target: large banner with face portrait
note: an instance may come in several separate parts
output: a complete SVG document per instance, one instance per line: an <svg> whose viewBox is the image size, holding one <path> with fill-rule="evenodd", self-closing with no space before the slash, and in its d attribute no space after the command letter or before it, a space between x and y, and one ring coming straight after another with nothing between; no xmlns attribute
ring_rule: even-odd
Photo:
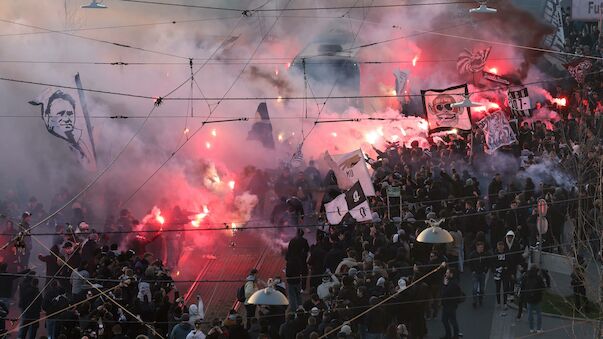
<svg viewBox="0 0 603 339"><path fill-rule="evenodd" d="M42 120L47 130L51 135L64 141L67 147L72 151L84 168L90 171L96 171L96 159L91 125L83 91L78 91L69 89L49 88L45 90L33 100L29 101L30 104L39 107ZM79 75L76 75L76 85L80 89Z"/></svg>
<svg viewBox="0 0 603 339"><path fill-rule="evenodd" d="M444 131L455 129L470 131L472 126L469 108L460 107L456 108L452 107L453 103L464 101L464 96L468 94L468 87L466 83L462 85L456 86L444 89L430 89L421 91L426 118L429 126L429 133Z"/></svg>

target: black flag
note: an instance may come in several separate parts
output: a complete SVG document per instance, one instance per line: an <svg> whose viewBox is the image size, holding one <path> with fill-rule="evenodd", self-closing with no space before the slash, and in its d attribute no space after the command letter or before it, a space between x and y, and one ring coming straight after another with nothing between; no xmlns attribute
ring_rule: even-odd
<svg viewBox="0 0 603 339"><path fill-rule="evenodd" d="M255 122L252 126L251 130L249 131L247 139L260 141L264 147L274 149L275 147L271 122L268 112L266 103L259 103L256 113L256 119L259 119L259 121Z"/></svg>

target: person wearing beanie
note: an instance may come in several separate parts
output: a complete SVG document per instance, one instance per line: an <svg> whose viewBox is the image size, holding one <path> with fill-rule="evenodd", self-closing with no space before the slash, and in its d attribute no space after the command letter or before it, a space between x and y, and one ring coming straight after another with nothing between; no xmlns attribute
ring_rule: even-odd
<svg viewBox="0 0 603 339"><path fill-rule="evenodd" d="M189 322L190 318L188 313L183 313L180 319L180 323L175 326L172 330L170 334L169 339L187 339L188 334L194 329L192 325Z"/></svg>

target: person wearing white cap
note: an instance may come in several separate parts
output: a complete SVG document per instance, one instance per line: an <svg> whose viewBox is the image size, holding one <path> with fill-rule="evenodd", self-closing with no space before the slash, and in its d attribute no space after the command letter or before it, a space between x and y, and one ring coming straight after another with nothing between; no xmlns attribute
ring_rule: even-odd
<svg viewBox="0 0 603 339"><path fill-rule="evenodd" d="M507 295L509 291L508 289L511 281L510 274L510 267L511 267L509 258L505 250L505 244L500 240L497 244L496 249L493 260L493 274L495 282L496 296L497 304L499 308L501 305L501 301L500 294L502 289L503 298L502 302L503 311L500 315L504 316L506 315L507 305Z"/></svg>

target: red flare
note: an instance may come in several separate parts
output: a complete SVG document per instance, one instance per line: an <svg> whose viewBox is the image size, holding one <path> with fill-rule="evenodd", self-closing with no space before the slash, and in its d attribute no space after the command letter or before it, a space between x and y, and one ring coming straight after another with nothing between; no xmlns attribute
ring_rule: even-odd
<svg viewBox="0 0 603 339"><path fill-rule="evenodd" d="M557 106L564 107L567 105L567 99L565 98L552 98L551 102L557 105Z"/></svg>

